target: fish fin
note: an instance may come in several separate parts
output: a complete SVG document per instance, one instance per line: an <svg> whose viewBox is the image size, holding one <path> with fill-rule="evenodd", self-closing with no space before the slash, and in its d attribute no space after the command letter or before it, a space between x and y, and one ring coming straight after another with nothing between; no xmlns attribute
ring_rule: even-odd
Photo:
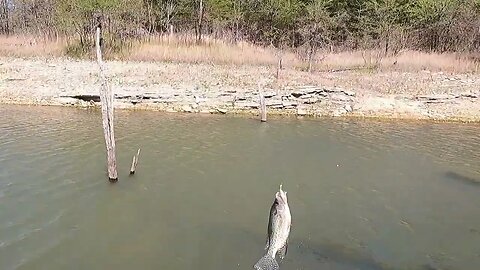
<svg viewBox="0 0 480 270"><path fill-rule="evenodd" d="M275 200L272 205L270 211L268 226L267 233L267 237L265 250L269 250L268 249L270 245L270 238L273 232L272 227L273 220L272 219L273 216L277 215L276 204L277 203L276 200Z"/></svg>
<svg viewBox="0 0 480 270"><path fill-rule="evenodd" d="M283 260L285 257L287 253L288 247L288 240L284 245L283 247L278 250L278 254L281 260Z"/></svg>
<svg viewBox="0 0 480 270"><path fill-rule="evenodd" d="M279 270L279 266L276 260L268 255L266 255L260 259L254 266L254 269L257 270Z"/></svg>

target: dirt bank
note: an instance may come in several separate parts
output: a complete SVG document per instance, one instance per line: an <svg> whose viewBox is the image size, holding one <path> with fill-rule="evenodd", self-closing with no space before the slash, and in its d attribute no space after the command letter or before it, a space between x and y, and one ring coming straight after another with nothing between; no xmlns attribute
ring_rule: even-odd
<svg viewBox="0 0 480 270"><path fill-rule="evenodd" d="M115 106L119 108L208 113L258 113L258 91L260 86L265 94L269 113L320 116L352 116L421 119L480 121L480 74L450 74L426 71L411 73L396 71L344 71L316 73L312 74L291 69L281 70L279 79L275 78L276 69L260 66L224 66L200 64L152 63L134 62L107 62L108 73L115 95ZM72 106L93 106L97 105L99 87L97 66L94 62L63 59L32 59L0 58L0 103Z"/></svg>

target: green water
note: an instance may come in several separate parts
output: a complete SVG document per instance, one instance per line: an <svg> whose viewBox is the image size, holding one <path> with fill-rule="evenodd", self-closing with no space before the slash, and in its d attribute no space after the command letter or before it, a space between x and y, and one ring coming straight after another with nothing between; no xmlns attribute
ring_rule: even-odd
<svg viewBox="0 0 480 270"><path fill-rule="evenodd" d="M0 270L21 269L203 269L207 270L250 269L264 252L269 208L280 182L288 193L293 222L287 257L281 264L281 269L361 269L478 270L480 263L480 129L479 124L398 122L320 119L271 119L265 125L255 119L222 116L167 114L155 112L116 112L116 130L119 176L118 184L109 184L106 177L105 156L99 111L64 108L0 106ZM128 176L132 156L138 148L142 149L136 175Z"/></svg>

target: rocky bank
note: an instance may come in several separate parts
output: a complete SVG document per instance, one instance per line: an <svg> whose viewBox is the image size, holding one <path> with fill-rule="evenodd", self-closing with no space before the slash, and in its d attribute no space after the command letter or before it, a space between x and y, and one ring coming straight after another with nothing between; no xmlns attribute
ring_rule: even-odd
<svg viewBox="0 0 480 270"><path fill-rule="evenodd" d="M275 69L261 66L223 66L204 64L154 63L109 61L107 65L108 76L115 95L115 107L125 109L146 109L173 112L204 113L219 113L223 114L246 113L257 114L259 103L259 89L264 93L269 114L292 114L302 116L345 116L472 121L480 121L480 74L448 74L441 72L418 71L414 72L388 71L351 71L310 73L289 69L281 70L279 78L274 77ZM98 68L95 62L64 59L24 59L0 58L0 103L51 105L68 106L98 106L99 96Z"/></svg>

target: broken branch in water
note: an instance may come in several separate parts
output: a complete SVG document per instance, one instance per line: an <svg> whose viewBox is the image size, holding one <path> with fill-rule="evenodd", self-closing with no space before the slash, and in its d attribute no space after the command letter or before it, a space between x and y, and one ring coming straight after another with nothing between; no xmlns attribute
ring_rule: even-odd
<svg viewBox="0 0 480 270"><path fill-rule="evenodd" d="M137 166L140 152L140 148L139 148L136 155L133 156L130 172L130 175L133 175L135 173L136 167Z"/></svg>

